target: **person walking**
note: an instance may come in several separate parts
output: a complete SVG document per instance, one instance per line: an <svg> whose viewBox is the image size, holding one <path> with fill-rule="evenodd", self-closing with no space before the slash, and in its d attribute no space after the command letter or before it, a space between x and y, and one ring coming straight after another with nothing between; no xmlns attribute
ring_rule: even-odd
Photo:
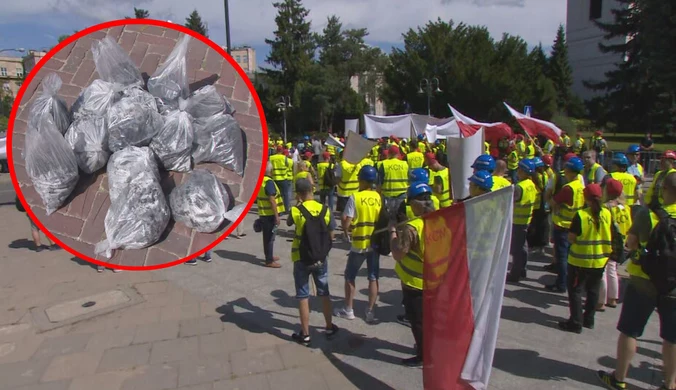
<svg viewBox="0 0 676 390"><path fill-rule="evenodd" d="M612 162L612 172L610 173L610 177L622 183L624 194L624 199L627 206L631 206L638 201L638 191L639 185L636 178L633 174L627 172L630 162L624 153L615 153Z"/></svg>
<svg viewBox="0 0 676 390"><path fill-rule="evenodd" d="M414 139L410 143L410 150L406 156L406 160L408 164L410 170L423 167L425 160L424 154L420 152L418 141Z"/></svg>
<svg viewBox="0 0 676 390"><path fill-rule="evenodd" d="M30 217L26 212L26 211L17 195L15 198L15 205L18 211L25 213L29 221L31 229L31 234L34 244L34 252L40 252L45 249L52 250L57 250L61 248L51 241L51 239L45 235L45 237L49 243L49 246L42 245L40 237L40 232L39 228Z"/></svg>
<svg viewBox="0 0 676 390"><path fill-rule="evenodd" d="M637 191L636 196L637 202L642 204L643 198L642 184L644 183L645 179L645 172L644 167L640 164L639 160L640 154L640 149L639 145L631 145L627 148L626 155L630 164L627 170L627 172L631 174L636 178L637 184Z"/></svg>
<svg viewBox="0 0 676 390"><path fill-rule="evenodd" d="M342 226L347 242L352 242L344 273L345 281L345 302L344 307L336 311L334 315L350 320L355 319L353 304L355 292L355 279L364 262L366 261L369 286L368 291L368 305L365 315L365 322L370 323L376 322L375 307L379 290L379 276L380 254L371 247L371 237L383 207L382 196L374 190L377 177L377 170L372 166L363 166L359 173L359 191L349 198L342 216ZM351 231L351 236L347 233Z"/></svg>
<svg viewBox="0 0 676 390"><path fill-rule="evenodd" d="M291 251L291 259L293 263L293 276L297 299L299 304L300 330L291 336L294 341L307 346L311 345L311 338L309 330L309 318L310 314L309 301L310 292L309 285L309 278L312 277L316 287L317 295L322 300L322 310L325 321L325 335L327 339L332 339L340 329L332 322L333 317L328 280L328 252L325 259L314 264L310 264L302 258L301 249L301 243L304 237L311 237L304 230L309 217L319 217L327 228L326 234L333 230L329 213L327 206L315 201L311 183L305 179L301 179L296 182L296 195L297 205L292 207L287 223L288 226L295 226L295 234Z"/></svg>
<svg viewBox="0 0 676 390"><path fill-rule="evenodd" d="M517 174L519 181L516 185L514 191L514 202L512 232L510 250L513 260L512 267L507 278L508 283L518 283L521 278L527 277L526 268L528 259L527 238L528 227L532 219L533 211L537 193L537 189L531 178L535 171L535 165L532 159L524 159L519 164L519 170Z"/></svg>
<svg viewBox="0 0 676 390"><path fill-rule="evenodd" d="M262 233L265 258L265 266L271 268L279 268L282 266L278 263L279 257L274 255L274 244L277 227L280 225L280 215L286 210L283 201L281 192L275 181L271 178L274 168L272 164L268 163L261 187L257 196L257 205L259 217L256 223L258 224Z"/></svg>
<svg viewBox="0 0 676 390"><path fill-rule="evenodd" d="M405 199L408 183L408 179L409 167L408 163L399 159L400 153L399 149L395 144L388 149L388 159L383 161L379 172L379 182L378 191L384 195L387 209L391 216L398 210L400 203Z"/></svg>
<svg viewBox="0 0 676 390"><path fill-rule="evenodd" d="M588 150L583 153L584 172L583 175L585 185L588 185L592 183L601 184L606 176L606 171L601 165L596 162L596 152L593 150Z"/></svg>
<svg viewBox="0 0 676 390"><path fill-rule="evenodd" d="M544 253L544 248L549 244L550 232L549 210L548 205L544 200L544 193L549 177L546 171L547 167L544 161L539 157L535 157L533 160L537 171L531 177L536 189L536 198L534 203L532 220L528 227L527 241L528 247L530 251L537 251L542 254Z"/></svg>
<svg viewBox="0 0 676 390"><path fill-rule="evenodd" d="M293 177L293 162L289 157L284 154L284 149L282 146L278 146L275 150L275 154L269 157L269 161L272 165L272 169L270 176L279 190L280 196L282 197L285 210L288 210L290 203L289 195L291 188Z"/></svg>
<svg viewBox="0 0 676 390"><path fill-rule="evenodd" d="M673 172L676 172L676 152L667 149L662 155L660 161L660 170L655 175L651 184L646 193L644 199L646 207L647 206L654 211L660 208L663 204L662 188L663 182L667 175Z"/></svg>
<svg viewBox="0 0 676 390"><path fill-rule="evenodd" d="M338 198L336 210L341 213L342 213L349 198L353 194L358 190L359 186L358 179L359 165L350 163L342 158L336 166L335 175L338 180L339 180L337 192Z"/></svg>
<svg viewBox="0 0 676 390"><path fill-rule="evenodd" d="M572 220L568 233L568 240L571 244L568 259L567 284L569 302L570 316L568 320L559 322L559 328L565 331L581 334L582 327L593 329L596 309L601 281L609 256L612 252L611 239L611 230L612 218L610 210L602 204L603 192L599 184L593 183L583 189L583 194L586 207L578 211ZM583 312L582 299L583 291L586 295L586 299Z"/></svg>
<svg viewBox="0 0 676 390"><path fill-rule="evenodd" d="M426 163L429 169L430 180L429 183L433 191L433 195L437 197L439 201L439 207L444 208L452 205L450 185L450 172L448 168L440 164L433 153L426 153Z"/></svg>
<svg viewBox="0 0 676 390"><path fill-rule="evenodd" d="M643 270L639 259L634 257L628 263L627 268L630 278L625 292L617 328L620 333L617 344L617 352L615 370L611 372L600 370L597 375L601 382L610 389L623 390L629 388L625 381L637 348L637 339L642 336L645 328L653 312L657 310L660 320L660 336L662 340L662 354L664 382L660 389L665 390L676 390L676 289L669 292L659 292L649 277ZM643 208L636 212L626 240L626 246L629 251L636 251L645 248L651 235L661 219L657 213ZM662 186L663 208L660 212L665 215L661 218L666 222L676 217L676 173L666 174Z"/></svg>

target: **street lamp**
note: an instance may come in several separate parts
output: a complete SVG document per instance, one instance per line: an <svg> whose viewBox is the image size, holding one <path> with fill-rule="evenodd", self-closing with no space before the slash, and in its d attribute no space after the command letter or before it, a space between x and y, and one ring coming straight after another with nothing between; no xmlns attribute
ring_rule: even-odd
<svg viewBox="0 0 676 390"><path fill-rule="evenodd" d="M229 10L229 2L228 0L224 0L225 19L226 39L227 53L231 55L231 46L230 31Z"/></svg>
<svg viewBox="0 0 676 390"><path fill-rule="evenodd" d="M11 48L7 49L1 49L0 52L10 51L14 51L21 52L21 53L25 52L25 49L23 48Z"/></svg>
<svg viewBox="0 0 676 390"><path fill-rule="evenodd" d="M280 101L276 104L278 111L283 113L283 133L284 143L287 144L287 130L286 113L287 109L292 108L291 100L290 96L281 96Z"/></svg>
<svg viewBox="0 0 676 390"><path fill-rule="evenodd" d="M422 79L419 83L419 89L418 94L422 94L426 92L427 96L427 106L428 116L431 116L430 104L431 98L433 92L438 93L443 92L439 87L440 83L438 77L433 77L431 80L426 78ZM436 84L436 89L433 90L433 85Z"/></svg>

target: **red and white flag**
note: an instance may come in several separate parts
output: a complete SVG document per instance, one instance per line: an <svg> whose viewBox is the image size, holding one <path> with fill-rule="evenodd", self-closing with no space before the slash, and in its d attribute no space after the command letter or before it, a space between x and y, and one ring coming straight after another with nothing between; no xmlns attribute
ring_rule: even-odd
<svg viewBox="0 0 676 390"><path fill-rule="evenodd" d="M492 139L498 139L504 137L510 137L513 133L511 128L506 124L501 122L491 123L485 123L479 122L462 114L449 104L447 104L457 122L457 124L463 137L469 137L476 133L482 126L485 130L486 137Z"/></svg>
<svg viewBox="0 0 676 390"><path fill-rule="evenodd" d="M562 130L553 123L527 116L515 110L506 103L502 102L525 131L532 137L536 137L537 135L541 135L557 143L560 143L560 138Z"/></svg>
<svg viewBox="0 0 676 390"><path fill-rule="evenodd" d="M428 390L487 389L496 345L509 256L512 222L513 188L509 187L452 206L425 216L424 235L425 239L423 332L424 336L423 355L424 365L423 370L424 388Z"/></svg>

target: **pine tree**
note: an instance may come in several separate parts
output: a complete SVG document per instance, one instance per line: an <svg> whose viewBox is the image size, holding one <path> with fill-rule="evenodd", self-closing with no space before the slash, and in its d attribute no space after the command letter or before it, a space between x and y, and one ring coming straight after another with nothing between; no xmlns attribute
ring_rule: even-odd
<svg viewBox="0 0 676 390"><path fill-rule="evenodd" d="M560 25L557 31L556 37L552 49L551 56L548 61L547 68L547 75L553 82L557 95L557 108L562 112L567 112L571 104L572 96L571 87L573 83L572 72L569 64L568 55L568 51L565 34L564 26Z"/></svg>
<svg viewBox="0 0 676 390"><path fill-rule="evenodd" d="M197 10L195 9L189 16L186 20L185 27L186 27L208 38L208 30Z"/></svg>
<svg viewBox="0 0 676 390"><path fill-rule="evenodd" d="M142 19L149 18L150 14L149 15L149 11L142 9L134 7L135 18L140 19Z"/></svg>

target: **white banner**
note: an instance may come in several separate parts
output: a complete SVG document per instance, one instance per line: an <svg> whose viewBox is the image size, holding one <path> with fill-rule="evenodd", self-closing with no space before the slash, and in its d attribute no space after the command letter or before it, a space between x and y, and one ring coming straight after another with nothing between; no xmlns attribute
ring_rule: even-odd
<svg viewBox="0 0 676 390"><path fill-rule="evenodd" d="M359 133L359 119L345 119L345 132L344 136L347 137L349 132L352 132Z"/></svg>
<svg viewBox="0 0 676 390"><path fill-rule="evenodd" d="M362 161L376 144L376 142L366 139L354 132L350 132L348 135L343 153L343 159L347 161L352 164L357 164Z"/></svg>
<svg viewBox="0 0 676 390"><path fill-rule="evenodd" d="M435 143L438 137L437 130L437 126L427 125L425 131L425 135L429 143Z"/></svg>
<svg viewBox="0 0 676 390"><path fill-rule="evenodd" d="M345 146L344 144L337 139L331 135L329 134L328 138L326 139L325 144L328 145L336 147L344 148Z"/></svg>
<svg viewBox="0 0 676 390"><path fill-rule="evenodd" d="M450 167L451 173L451 183L454 199L463 199L469 196L469 183L468 178L472 176L473 170L471 167L477 157L484 153L483 137L484 129L482 128L469 138L447 138L447 146L448 160L453 162Z"/></svg>
<svg viewBox="0 0 676 390"><path fill-rule="evenodd" d="M425 134L427 126L432 118L426 115L414 114L410 114L412 123L413 131L413 135Z"/></svg>
<svg viewBox="0 0 676 390"><path fill-rule="evenodd" d="M375 139L385 137L389 137L393 135L400 138L409 138L411 135L411 115L387 116L364 115L365 129L365 133L369 139Z"/></svg>
<svg viewBox="0 0 676 390"><path fill-rule="evenodd" d="M428 124L424 132L428 135L428 142L435 142L430 139L430 134L435 134L436 136L435 140L437 139L456 138L460 137L460 130L455 119L450 119L447 123L437 124Z"/></svg>

